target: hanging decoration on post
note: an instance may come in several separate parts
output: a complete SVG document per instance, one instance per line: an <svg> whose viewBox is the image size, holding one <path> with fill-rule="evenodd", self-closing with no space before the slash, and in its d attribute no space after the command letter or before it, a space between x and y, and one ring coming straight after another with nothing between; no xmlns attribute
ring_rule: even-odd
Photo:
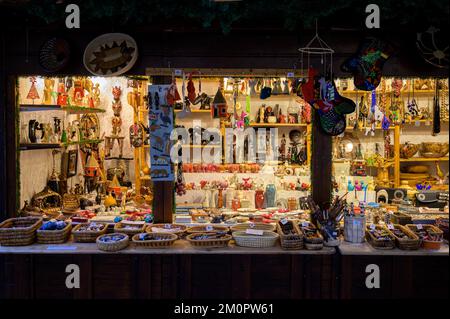
<svg viewBox="0 0 450 319"><path fill-rule="evenodd" d="M307 83L301 84L300 90L305 101L313 106L319 116L321 129L326 133L333 136L342 134L345 130L346 126L346 120L345 115L354 112L356 107L355 103L351 100L340 96L334 83L333 78L333 56L334 50L329 47L320 37L318 34L317 20L316 23L316 32L314 37L305 47L299 48L301 55L301 67L303 71L304 55L306 55L308 67ZM310 55L315 55L320 57L320 62L322 66L322 74L319 76L319 70L310 66Z"/></svg>
<svg viewBox="0 0 450 319"><path fill-rule="evenodd" d="M392 45L379 39L372 37L368 37L362 42L355 55L346 60L341 66L341 70L344 72L352 73L354 77L354 84L357 89L368 91L375 90L381 81L382 71L384 64L394 52Z"/></svg>

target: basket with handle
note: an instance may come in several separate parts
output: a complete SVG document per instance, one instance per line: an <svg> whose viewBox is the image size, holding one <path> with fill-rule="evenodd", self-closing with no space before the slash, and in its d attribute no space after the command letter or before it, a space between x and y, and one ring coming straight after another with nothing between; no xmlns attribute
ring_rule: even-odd
<svg viewBox="0 0 450 319"><path fill-rule="evenodd" d="M41 226L44 220L40 217L20 217L18 218L11 218L6 220L0 224L0 245L5 246L21 246L28 245L32 244L35 240L37 228L38 230Z"/></svg>
<svg viewBox="0 0 450 319"><path fill-rule="evenodd" d="M178 238L178 236L174 234L168 233L140 233L132 236L132 242L135 247L140 248L166 248L172 246Z"/></svg>
<svg viewBox="0 0 450 319"><path fill-rule="evenodd" d="M289 228L291 229L291 233L287 234L283 231L283 227L284 226L280 225L281 221L277 223L277 233L279 234L281 247L286 250L298 250L304 248L303 239L303 233L299 228L296 222L290 221L289 220L283 225L289 224Z"/></svg>
<svg viewBox="0 0 450 319"><path fill-rule="evenodd" d="M129 244L129 237L127 234L119 233L112 233L110 234L106 234L99 236L96 240L97 246L100 250L108 252L114 252L125 249ZM115 238L113 237L120 238L119 240L103 241L106 238Z"/></svg>
<svg viewBox="0 0 450 319"><path fill-rule="evenodd" d="M236 231L232 233L232 235L235 241L238 246L254 248L266 248L271 247L275 245L279 237L277 233L270 231L263 231L263 235L256 235L250 234L245 231Z"/></svg>
<svg viewBox="0 0 450 319"><path fill-rule="evenodd" d="M231 235L222 233L193 233L186 236L186 240L194 247L199 248L216 248L227 247L232 237Z"/></svg>
<svg viewBox="0 0 450 319"><path fill-rule="evenodd" d="M397 231L392 231L393 234L395 238L398 248L402 249L403 250L416 250L420 248L420 240L418 236L412 231L408 228L402 225L396 224L394 224L393 227L403 233L407 238L403 238L398 236L396 232Z"/></svg>
<svg viewBox="0 0 450 319"><path fill-rule="evenodd" d="M71 232L72 228L72 224L68 221L63 229L59 230L46 230L38 229L37 232L37 243L42 244L61 244L66 242L70 237Z"/></svg>
<svg viewBox="0 0 450 319"><path fill-rule="evenodd" d="M102 223L96 222L96 224L99 224L103 226L100 230L96 231L84 230L82 228L89 225L91 223L82 223L75 226L72 230L72 232L73 238L75 242L86 243L95 243L97 238L98 237L107 233L108 226L106 223Z"/></svg>
<svg viewBox="0 0 450 319"><path fill-rule="evenodd" d="M395 248L395 236L390 232L388 228L384 226L376 225L374 229L371 229L368 225L366 228L366 240L370 243L373 248L379 249L386 250ZM378 232L381 235L383 235L383 240L379 240L372 232L374 232L374 231Z"/></svg>

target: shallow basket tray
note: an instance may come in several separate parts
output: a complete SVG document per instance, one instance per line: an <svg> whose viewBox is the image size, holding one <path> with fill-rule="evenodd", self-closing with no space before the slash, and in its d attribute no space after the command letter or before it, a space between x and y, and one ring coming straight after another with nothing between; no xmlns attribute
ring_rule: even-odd
<svg viewBox="0 0 450 319"><path fill-rule="evenodd" d="M140 248L165 248L173 245L174 243L178 238L178 236L174 234L168 233L155 233L151 232L153 233L146 233L149 235L153 237L163 237L167 239L163 240L157 239L143 240L139 240L139 235L141 234L135 234L132 238L132 242L135 247Z"/></svg>
<svg viewBox="0 0 450 319"><path fill-rule="evenodd" d="M244 231L248 229L252 229L259 230L274 232L276 228L274 225L265 223L239 223L241 224L234 225L230 227L230 229L232 232L239 231Z"/></svg>
<svg viewBox="0 0 450 319"><path fill-rule="evenodd" d="M200 225L198 226L194 226L187 229L186 231L188 234L201 233L213 233L222 232L227 233L229 232L229 228L227 226L215 225ZM213 227L212 228L212 230L209 230L205 229L209 226Z"/></svg>
<svg viewBox="0 0 450 319"><path fill-rule="evenodd" d="M391 239L390 241L380 241L375 238L370 232L369 230L369 226L366 227L366 239L373 248L378 249L387 250L396 248L395 247L395 236L390 232L388 228L384 226L378 226L377 224L376 228L386 230L388 234Z"/></svg>
<svg viewBox="0 0 450 319"><path fill-rule="evenodd" d="M96 239L97 246L100 250L108 252L113 252L121 250L126 248L129 244L129 237L127 234L121 233L113 233L109 234L105 234L100 236ZM113 236L115 235L122 235L125 237L124 238L118 241L112 242L103 242L99 239L105 236Z"/></svg>
<svg viewBox="0 0 450 319"><path fill-rule="evenodd" d="M178 236L180 236L186 231L187 227L186 225L178 224L173 224L168 223L164 224L153 224L146 227L145 232L149 233L153 233L152 227L153 228L159 228L167 230L165 231L156 231L156 233L167 233L174 234ZM169 227L165 225L170 225L171 228L179 228L179 230L173 231L168 231L171 229L165 227Z"/></svg>
<svg viewBox="0 0 450 319"><path fill-rule="evenodd" d="M37 243L42 244L61 244L66 242L70 237L71 232L72 228L72 225L69 221L66 226L63 229L59 230L44 230L38 229L36 233L37 233Z"/></svg>
<svg viewBox="0 0 450 319"><path fill-rule="evenodd" d="M248 234L244 231L236 231L232 233L232 235L235 241L238 246L254 248L264 248L271 247L275 245L279 237L277 233L270 231L263 231L263 235L256 235Z"/></svg>
<svg viewBox="0 0 450 319"><path fill-rule="evenodd" d="M410 238L406 239L402 239L398 237L397 237L394 232L393 235L397 244L398 248L404 250L416 250L420 248L421 242L419 237L411 230L407 227L397 224L392 225L397 229L401 230L404 233Z"/></svg>
<svg viewBox="0 0 450 319"><path fill-rule="evenodd" d="M194 233L186 236L186 240L194 247L199 248L216 248L227 247L229 242L232 238L232 236L226 233L223 237L219 238L208 239L198 240L192 238L194 237L203 234L207 235L211 235L213 233Z"/></svg>
<svg viewBox="0 0 450 319"><path fill-rule="evenodd" d="M114 232L118 233L122 233L127 234L130 238L137 234L145 232L146 227L145 223L142 223L142 225L137 225L136 227L130 228L123 228L127 225L125 223L121 222L114 224Z"/></svg>
<svg viewBox="0 0 450 319"><path fill-rule="evenodd" d="M83 225L87 225L90 224L89 222L87 223L82 223L75 226L72 230L72 232L73 238L75 242L88 243L92 243L96 242L97 237L98 237L107 233L108 228L108 224L104 223L96 222L98 224L102 224L104 227L99 231L79 231L79 230Z"/></svg>
<svg viewBox="0 0 450 319"><path fill-rule="evenodd" d="M44 220L40 217L20 217L18 218L11 218L6 220L0 224L0 245L5 246L19 246L28 245L32 244L35 240L36 230L40 228Z"/></svg>
<svg viewBox="0 0 450 319"><path fill-rule="evenodd" d="M304 247L303 238L303 233L299 228L296 222L291 221L287 221L293 224L294 232L295 230L296 234L292 234L286 235L283 232L281 227L277 221L277 227L276 225L277 231L278 235L279 233L280 239L280 244L283 249L288 250L296 250L301 249Z"/></svg>
<svg viewBox="0 0 450 319"><path fill-rule="evenodd" d="M426 224L421 226L428 232L433 235L440 237L442 239L439 241L434 241L422 240L417 234L417 225L413 224L407 224L406 227L407 228L416 234L419 238L419 245L421 246L425 246L424 248L430 249L427 247L429 246L433 246L433 242L436 247L435 249L439 249L443 240L442 241L443 235L443 231L441 230L437 227L433 225L428 225Z"/></svg>

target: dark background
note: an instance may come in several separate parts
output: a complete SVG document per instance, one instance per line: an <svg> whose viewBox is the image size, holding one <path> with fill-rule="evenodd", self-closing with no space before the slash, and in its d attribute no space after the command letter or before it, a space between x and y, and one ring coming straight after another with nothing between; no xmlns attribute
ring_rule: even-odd
<svg viewBox="0 0 450 319"><path fill-rule="evenodd" d="M439 44L442 48L448 46L449 1L410 1L406 0L388 1L316 1L274 0L229 2L199 1L139 1L135 0L119 1L80 1L81 17L81 28L69 30L65 26L65 6L76 1L0 1L0 219L10 215L15 208L16 167L13 82L10 76L30 74L47 74L39 65L37 57L41 45L52 36L64 37L71 44L71 59L69 65L58 74L87 74L82 62L82 55L87 44L96 36L110 32L122 32L130 34L137 42L139 50L138 62L128 74L144 74L147 67L206 68L276 68L291 69L300 66L300 55L297 49L307 43L314 34L314 20L318 19L320 37L335 50L334 61L334 74L343 75L339 69L340 64L356 50L361 39L367 35L376 35L393 43L397 49L395 55L387 62L383 71L386 76L433 76L448 77L448 69L440 69L425 62L418 53L415 43L417 32L424 32L431 24L441 29ZM371 3L380 4L381 13L381 30L370 30L365 28L365 6ZM320 171L326 172L330 165L323 169L313 162ZM324 188L329 180L325 178Z"/></svg>

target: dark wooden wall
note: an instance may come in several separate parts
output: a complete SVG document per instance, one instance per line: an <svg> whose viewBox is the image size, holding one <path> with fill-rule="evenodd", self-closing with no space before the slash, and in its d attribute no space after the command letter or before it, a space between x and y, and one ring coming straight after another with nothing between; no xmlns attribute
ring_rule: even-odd
<svg viewBox="0 0 450 319"><path fill-rule="evenodd" d="M310 31L299 34L278 30L261 30L253 29L234 31L227 35L213 31L178 31L170 32L147 28L121 29L100 26L92 27L83 27L79 30L67 30L62 27L49 26L44 28L26 30L24 26L17 28L2 28L1 33L2 47L0 53L1 70L0 85L0 189L0 219L12 215L16 207L16 190L17 180L15 170L16 154L14 126L14 103L13 82L8 82L8 76L32 74L45 74L38 64L38 51L43 42L51 36L62 36L70 42L72 49L71 63L61 72L65 74L87 74L82 63L82 55L87 44L97 35L108 32L127 32L136 39L139 49L139 60L129 74L144 74L147 67L234 68L279 68L288 69L300 66L298 48L308 42L313 35ZM382 34L397 45L398 51L387 63L384 70L385 75L447 76L447 71L435 68L424 62L417 53L415 47L416 34L414 30L404 31L390 30ZM331 172L331 162L314 161L314 157L319 158L331 158L331 138L316 132L315 151L313 158L315 199L319 202L325 200L328 195ZM334 62L334 71L336 75L342 75L339 69L341 62L355 51L364 32L333 30L319 30L320 35L336 52ZM319 60L312 60L313 65L320 66Z"/></svg>

